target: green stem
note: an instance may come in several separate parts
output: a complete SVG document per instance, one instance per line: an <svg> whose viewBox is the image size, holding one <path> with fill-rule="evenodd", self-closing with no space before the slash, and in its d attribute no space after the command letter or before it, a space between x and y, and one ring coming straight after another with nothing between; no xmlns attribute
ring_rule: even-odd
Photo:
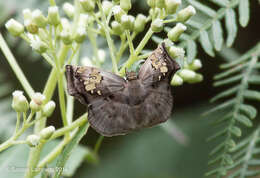
<svg viewBox="0 0 260 178"><path fill-rule="evenodd" d="M87 122L87 113L83 115L77 119L69 125L65 127L59 129L55 131L51 138L49 139L54 139L59 137L65 134L66 133L67 133L84 124Z"/></svg>
<svg viewBox="0 0 260 178"><path fill-rule="evenodd" d="M50 5L52 6L56 6L55 0L49 0Z"/></svg>
<svg viewBox="0 0 260 178"><path fill-rule="evenodd" d="M40 144L35 148L31 148L29 158L27 164L28 168L25 177L28 178L32 178L33 176L32 172L29 170L33 170L39 161L40 157L40 154L44 143ZM43 93L46 97L46 101L49 101L51 98L53 94L56 87L57 80L57 76L58 74L56 69L52 69L52 70L49 77L44 89ZM37 113L36 119L38 120L39 118L39 121L37 121L34 128L34 132L37 133L45 127L46 123L46 118L42 118L42 114L41 113ZM64 63L65 59L70 48L68 47L70 46L63 45L61 48L60 52L58 54L58 59L62 65Z"/></svg>
<svg viewBox="0 0 260 178"><path fill-rule="evenodd" d="M105 22L107 21L102 7L101 4L100 0L98 0L97 3L98 6L102 16L102 21L100 25L102 25L104 29L108 45L110 52L111 59L112 59L113 70L116 74L120 73L118 71L117 63L115 55L114 50L115 49L114 44L109 32L109 27L107 23ZM96 18L97 20L99 19L97 18Z"/></svg>
<svg viewBox="0 0 260 178"><path fill-rule="evenodd" d="M21 113L19 112L17 112L17 118L15 130L14 135L16 135L19 129L21 117Z"/></svg>
<svg viewBox="0 0 260 178"><path fill-rule="evenodd" d="M39 169L42 168L46 166L47 164L52 162L61 152L66 144L67 144L71 141L70 140L75 136L73 135L67 139L65 139L56 147L38 164L37 169L37 170L41 170ZM82 115L80 118L76 119L79 120L84 121L82 122L76 122L79 124L79 123L83 125L84 124L88 124L86 123L87 119L87 114ZM36 172L35 175L38 175L36 174L40 172ZM77 127L80 126L80 125L77 125ZM73 133L76 134L76 133L77 132Z"/></svg>
<svg viewBox="0 0 260 178"><path fill-rule="evenodd" d="M122 67L119 73L122 77L125 73L125 69L130 67L132 64L138 60L138 55L142 50L145 46L153 34L154 33L150 27L149 29L144 37L137 47L133 55L132 53L129 58L126 62Z"/></svg>
<svg viewBox="0 0 260 178"><path fill-rule="evenodd" d="M23 87L26 92L29 96L31 98L33 97L34 91L28 81L23 72L16 61L15 57L14 57L5 41L1 33L0 34L0 47L7 60L9 64L13 70L13 71Z"/></svg>
<svg viewBox="0 0 260 178"><path fill-rule="evenodd" d="M104 136L101 136L99 137L94 149L94 153L97 154L101 145L102 142L104 138Z"/></svg>
<svg viewBox="0 0 260 178"><path fill-rule="evenodd" d="M133 55L134 55L134 48L132 40L130 35L130 31L128 30L126 30L126 33L125 31L127 38L130 51L130 54Z"/></svg>

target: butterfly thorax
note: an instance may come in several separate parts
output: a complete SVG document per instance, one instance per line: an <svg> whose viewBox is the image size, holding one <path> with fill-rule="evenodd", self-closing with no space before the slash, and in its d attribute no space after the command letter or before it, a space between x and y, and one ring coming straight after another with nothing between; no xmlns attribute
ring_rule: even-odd
<svg viewBox="0 0 260 178"><path fill-rule="evenodd" d="M128 81L135 80L138 78L136 72L132 71L130 72L126 71L126 78Z"/></svg>
<svg viewBox="0 0 260 178"><path fill-rule="evenodd" d="M147 91L146 91L141 83L141 81L137 79L133 80L127 81L127 87L125 88L123 93L124 93L127 99L129 105L137 105L143 102L145 98L147 95Z"/></svg>

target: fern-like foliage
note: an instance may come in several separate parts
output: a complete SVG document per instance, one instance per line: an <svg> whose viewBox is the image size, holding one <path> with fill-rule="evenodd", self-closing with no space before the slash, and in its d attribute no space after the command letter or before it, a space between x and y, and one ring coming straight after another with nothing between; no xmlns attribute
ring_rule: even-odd
<svg viewBox="0 0 260 178"><path fill-rule="evenodd" d="M221 130L220 130L208 139L209 140L221 139L221 142L212 150L210 154L212 158L209 164L215 165L212 171L208 172L207 175L215 174L219 177L225 176L230 166L231 168L235 164L232 158L230 151L236 147L235 138L233 137L240 137L242 132L240 127L243 125L250 128L253 124L251 120L255 118L257 114L257 109L246 101L249 100L255 100L260 101L260 92L252 89L251 90L250 86L256 84L260 85L260 75L257 70L260 68L260 62L258 62L258 58L260 55L260 42L256 46L247 52L238 59L232 61L222 65L221 64L221 68L226 70L214 76L217 81L214 84L214 86L226 86L230 87L222 92L215 96L211 101L215 101L229 97L223 102L214 108L207 112L207 114L224 110L225 115L224 113L223 117L219 117L216 121L217 124L221 125ZM229 86L232 84L232 87Z"/></svg>
<svg viewBox="0 0 260 178"><path fill-rule="evenodd" d="M219 52L222 48L224 41L226 41L226 46L229 47L233 44L237 35L238 25L236 18L237 15L235 11L238 7L239 23L242 27L246 27L248 23L250 18L249 13L249 0L212 0L208 1L188 0L184 0L184 6L191 5L196 8L197 14L193 17L186 23L189 27L185 33L181 35L180 42L179 46L185 48L187 52L187 62L189 63L193 61L196 57L197 53L197 42L199 42L206 53L211 56L215 56L215 50ZM169 26L165 28L166 33L173 27ZM224 39L224 32L226 28L227 37L228 38ZM223 19L225 23L225 29L222 23ZM156 42L158 38L155 37L154 39ZM213 7L218 10L210 8Z"/></svg>
<svg viewBox="0 0 260 178"><path fill-rule="evenodd" d="M257 169L260 165L260 158L256 156L259 155L260 151L259 143L260 141L260 127L258 126L251 135L250 135L244 139L232 149L230 150L233 154L232 159L234 160L234 164L233 164L227 168L231 170L229 176L228 174L228 178L232 178L239 177L243 178L248 177L256 176L260 174L260 172L259 168Z"/></svg>

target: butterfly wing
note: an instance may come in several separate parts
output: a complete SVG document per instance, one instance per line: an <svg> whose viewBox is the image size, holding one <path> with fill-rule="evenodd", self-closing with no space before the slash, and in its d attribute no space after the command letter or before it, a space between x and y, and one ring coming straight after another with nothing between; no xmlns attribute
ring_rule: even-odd
<svg viewBox="0 0 260 178"><path fill-rule="evenodd" d="M124 93L126 82L123 78L114 74L109 72L103 71L99 69L91 67L83 67L67 65L66 68L66 73L68 93L73 96L74 96L83 104L88 105L88 119L90 124L96 131L105 136L121 135L129 131L129 123L131 126L131 119L127 118L128 107Z"/></svg>
<svg viewBox="0 0 260 178"><path fill-rule="evenodd" d="M104 71L94 67L81 66L77 66L67 65L66 67L67 89L69 94L76 97L81 103L86 105L90 103L94 100L98 98L101 98L106 97L114 93L123 89L124 89L126 81L121 77L112 73Z"/></svg>
<svg viewBox="0 0 260 178"><path fill-rule="evenodd" d="M142 81L145 86L149 86L164 79L166 79L170 80L175 72L180 69L180 67L176 61L171 58L166 49L164 43L163 43L159 45L157 49L153 51L151 55L147 58L145 62L141 67L138 76L138 78L142 80Z"/></svg>

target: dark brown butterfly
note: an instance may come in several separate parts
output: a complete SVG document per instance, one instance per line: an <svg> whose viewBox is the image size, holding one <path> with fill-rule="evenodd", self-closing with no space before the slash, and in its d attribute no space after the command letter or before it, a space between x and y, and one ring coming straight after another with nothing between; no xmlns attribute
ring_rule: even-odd
<svg viewBox="0 0 260 178"><path fill-rule="evenodd" d="M170 86L171 79L174 74L180 67L168 54L163 43L156 48L141 67L138 75L134 72L126 72L126 79L125 79L117 75L97 68L84 66L77 66L67 65L66 70L67 86L69 94L76 97L81 103L88 106L88 117L90 125L99 133L105 136L109 136L122 135L141 128L150 127L166 121L170 116L173 103L173 99Z"/></svg>

